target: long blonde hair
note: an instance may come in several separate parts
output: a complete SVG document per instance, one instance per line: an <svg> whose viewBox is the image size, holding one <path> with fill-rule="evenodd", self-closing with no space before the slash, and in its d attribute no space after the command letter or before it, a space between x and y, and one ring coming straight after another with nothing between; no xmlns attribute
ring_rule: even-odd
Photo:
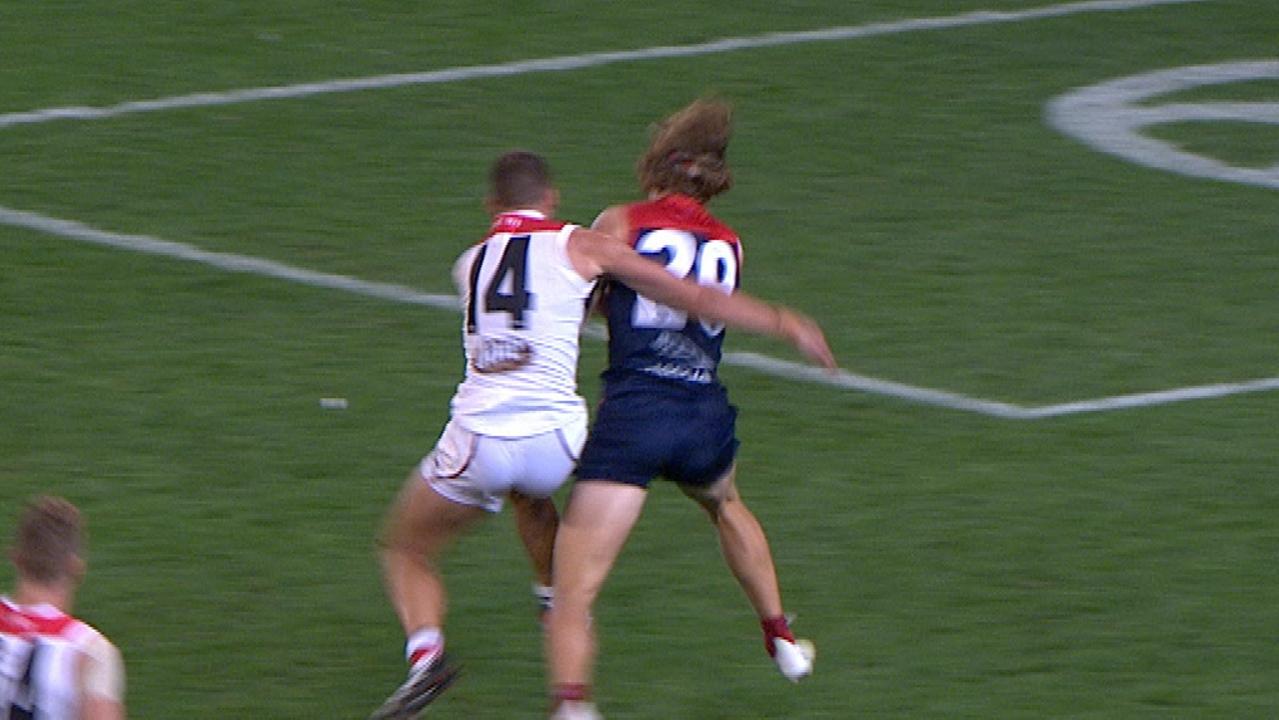
<svg viewBox="0 0 1279 720"><path fill-rule="evenodd" d="M647 193L679 192L705 202L731 188L732 178L725 156L732 129L732 109L728 102L702 97L654 125L649 147L637 163L636 170L643 190Z"/></svg>

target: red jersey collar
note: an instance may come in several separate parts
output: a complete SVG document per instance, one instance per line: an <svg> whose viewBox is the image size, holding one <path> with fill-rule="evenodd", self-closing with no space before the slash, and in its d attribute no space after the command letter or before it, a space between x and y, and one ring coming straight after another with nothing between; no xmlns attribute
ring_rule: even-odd
<svg viewBox="0 0 1279 720"><path fill-rule="evenodd" d="M535 232L549 230L558 230L566 224L561 221L550 219L544 214L536 210L528 209L520 209L500 213L495 216L489 234L516 232Z"/></svg>

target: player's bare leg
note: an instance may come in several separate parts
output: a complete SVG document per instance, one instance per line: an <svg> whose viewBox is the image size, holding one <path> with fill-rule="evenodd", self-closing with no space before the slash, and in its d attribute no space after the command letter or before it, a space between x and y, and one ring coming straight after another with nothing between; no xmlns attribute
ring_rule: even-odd
<svg viewBox="0 0 1279 720"><path fill-rule="evenodd" d="M447 598L444 585L437 566L438 559L444 549L466 529L487 514L484 510L448 500L436 492L422 477L418 469L413 469L387 517L383 530L381 555L384 579L388 594L406 633L410 634L424 627L442 627L447 608Z"/></svg>
<svg viewBox="0 0 1279 720"><path fill-rule="evenodd" d="M704 509L715 526L724 558L760 618L766 649L784 675L793 682L811 673L813 655L811 642L795 640L783 611L779 584L769 542L759 521L742 500L736 487L734 465L718 480L708 486L679 486Z"/></svg>
<svg viewBox="0 0 1279 720"><path fill-rule="evenodd" d="M517 530L530 560L535 576L533 591L542 613L549 610L552 598L552 562L555 540L559 519L554 503L550 498L535 498L513 490L509 495L515 515Z"/></svg>
<svg viewBox="0 0 1279 720"><path fill-rule="evenodd" d="M762 527L755 516L743 502L735 485L735 467L731 467L719 480L707 486L680 485L681 490L700 505L706 511L718 534L722 552L726 562L759 616L763 618L781 615L783 610L779 585L769 543Z"/></svg>
<svg viewBox="0 0 1279 720"><path fill-rule="evenodd" d="M646 498L646 491L640 487L605 481L579 481L574 487L557 536L553 565L555 585L555 602L548 619L547 650L554 702L567 704L588 703L596 649L596 642L591 616L592 606L641 511ZM583 717L594 710L584 707Z"/></svg>
<svg viewBox="0 0 1279 720"><path fill-rule="evenodd" d="M482 509L453 502L438 494L414 468L387 517L383 531L381 557L386 590L408 638L406 653L411 665L409 677L371 717L377 720L396 720L413 717L454 680L457 671L447 664L443 651L442 627L447 607L447 595L437 564L442 551L463 531L486 514Z"/></svg>

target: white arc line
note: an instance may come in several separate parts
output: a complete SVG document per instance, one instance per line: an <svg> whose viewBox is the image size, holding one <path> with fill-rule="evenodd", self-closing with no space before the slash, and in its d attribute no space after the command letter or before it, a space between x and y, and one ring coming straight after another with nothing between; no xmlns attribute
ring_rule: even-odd
<svg viewBox="0 0 1279 720"><path fill-rule="evenodd" d="M709 55L745 50L819 42L845 41L897 34L1056 18L1086 13L1125 11L1157 6L1205 2L1209 0L1087 0L1015 11L980 10L955 15L908 19L811 30L719 39L702 43L571 55L487 65L465 66L432 71L395 74L218 92L205 92L147 100L131 101L104 107L61 107L0 115L0 128L60 120L96 120L131 114L269 100L427 84L436 84L538 73L569 71L620 63Z"/></svg>

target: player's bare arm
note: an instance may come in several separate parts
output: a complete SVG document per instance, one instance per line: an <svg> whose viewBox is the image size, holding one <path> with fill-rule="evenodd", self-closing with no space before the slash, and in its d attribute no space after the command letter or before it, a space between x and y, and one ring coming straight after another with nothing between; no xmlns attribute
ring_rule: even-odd
<svg viewBox="0 0 1279 720"><path fill-rule="evenodd" d="M98 635L87 646L80 665L81 695L80 720L124 720L125 712L123 700L125 680L123 660L118 649L104 637Z"/></svg>
<svg viewBox="0 0 1279 720"><path fill-rule="evenodd" d="M742 292L727 294L698 284L691 280L674 278L661 266L642 257L614 233L603 230L616 228L615 214L610 207L596 222L597 230L576 229L568 242L568 254L578 272L588 278L611 275L654 301L684 310L707 320L724 323L754 333L774 336L789 342L814 363L833 370L837 364L820 327L807 316L790 309L771 305Z"/></svg>

